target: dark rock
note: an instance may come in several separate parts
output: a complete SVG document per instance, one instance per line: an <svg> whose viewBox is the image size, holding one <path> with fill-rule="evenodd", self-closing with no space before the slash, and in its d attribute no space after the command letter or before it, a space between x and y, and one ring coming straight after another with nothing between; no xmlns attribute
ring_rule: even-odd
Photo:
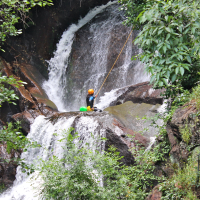
<svg viewBox="0 0 200 200"><path fill-rule="evenodd" d="M162 196L162 192L160 191L159 190L159 186L158 186L154 187L154 188L151 193L146 199L147 200L160 200Z"/></svg>
<svg viewBox="0 0 200 200"><path fill-rule="evenodd" d="M21 80L27 83L23 86L21 86L18 88L14 88L20 98L19 102L21 111L27 110L31 108L35 108L40 107L47 106L52 108L52 110L57 110L57 108L53 102L48 99L48 97L44 91L41 87L41 85L44 80L42 76L39 71L32 66L24 63L19 66L11 65L3 60L2 61L4 67L4 71L7 76L14 76L17 80ZM13 73L13 69L14 70L17 69L18 73ZM42 106L39 105L43 104L42 105Z"/></svg>
<svg viewBox="0 0 200 200"><path fill-rule="evenodd" d="M130 129L136 132L141 132L146 136L151 137L156 135L157 134L157 130L155 128L151 127L150 126L151 122L150 120L148 121L141 119L145 116L149 117L153 117L157 112L157 109L162 105L156 104L158 105L154 105L143 103L140 104L131 102L132 101L128 101L128 102L119 105L113 106L111 106L105 109L105 111L106 111L113 115L116 119L120 120L125 127ZM148 131L144 131L145 127L146 129L148 126L149 130Z"/></svg>
<svg viewBox="0 0 200 200"><path fill-rule="evenodd" d="M7 153L6 148L6 144L4 143L5 144L0 144L0 177L0 184L5 186L6 188L10 187L15 179L17 165L12 159L21 157L20 156L20 152L19 152L12 150L10 154ZM5 162L5 160L9 160L9 162Z"/></svg>
<svg viewBox="0 0 200 200"><path fill-rule="evenodd" d="M119 96L116 100L111 103L110 106L117 105L124 103L128 101L132 101L134 103L139 103L156 104L163 104L163 98L160 94L164 92L164 89L153 89L151 84L150 86L148 81L143 83L140 83L135 85L127 86L119 90L124 90L123 94Z"/></svg>
<svg viewBox="0 0 200 200"><path fill-rule="evenodd" d="M193 101L191 101L191 102L177 109L173 115L171 122L168 123L167 128L168 137L171 145L171 149L170 154L172 161L172 162L177 164L181 167L183 166L184 162L186 162L191 150L200 144L200 133L199 116L196 109L195 105ZM187 134L188 138L185 138L183 135L184 133Z"/></svg>
<svg viewBox="0 0 200 200"><path fill-rule="evenodd" d="M30 126L34 121L35 118L41 114L42 113L39 113L35 110L28 110L21 113L18 113L12 116L12 117L15 121L19 121L21 122L20 124L22 128L23 131L27 134L28 134L30 130Z"/></svg>
<svg viewBox="0 0 200 200"><path fill-rule="evenodd" d="M21 80L27 83L23 86L19 86L18 88L11 86L19 98L17 102L17 106L13 106L12 104L4 103L0 110L0 119L5 122L9 122L13 119L16 121L21 121L21 126L26 135L30 129L30 124L32 124L34 120L38 115L42 115L49 116L56 112L57 108L53 102L49 100L44 90L40 86L44 80L42 76L39 71L32 66L24 63L18 66L12 66L8 63L1 59L1 64L4 68L3 69L4 73L8 76L14 76L17 80ZM14 68L18 72L13 73Z"/></svg>
<svg viewBox="0 0 200 200"><path fill-rule="evenodd" d="M170 143L172 148L170 154L173 158L173 161L178 164L182 166L183 163L187 160L189 153L189 149L193 149L195 146L199 146L200 138L199 128L200 128L198 121L199 121L198 117L196 114L196 108L193 104L192 102L191 102L186 105L182 106L182 107L177 109L174 114L171 121L168 125L167 127L167 131ZM182 135L184 131L187 131L187 134L191 134L190 135L187 141L185 139L183 135Z"/></svg>
<svg viewBox="0 0 200 200"><path fill-rule="evenodd" d="M105 146L105 150L108 151L110 146L114 146L120 154L119 155L124 157L120 160L124 163L128 165L134 164L134 160L133 156L129 150L129 148L126 143L123 142L122 138L120 138L120 137L116 135L116 133L109 129L106 129L106 136L107 140Z"/></svg>
<svg viewBox="0 0 200 200"><path fill-rule="evenodd" d="M16 62L19 64L26 62L26 63L30 64L39 70L44 77L48 78L48 73L47 64L46 60L49 60L52 56L58 42L62 34L72 23L76 23L79 19L87 14L89 10L100 5L105 4L110 0L89 0L86 2L85 0L79 1L81 0L62 0L60 1L54 0L54 6L42 8L41 7L37 7L31 10L30 13L31 18L36 26L32 25L24 29L23 27L23 34L17 37L12 37L8 38L4 47L5 52L0 51L0 55L8 62Z"/></svg>

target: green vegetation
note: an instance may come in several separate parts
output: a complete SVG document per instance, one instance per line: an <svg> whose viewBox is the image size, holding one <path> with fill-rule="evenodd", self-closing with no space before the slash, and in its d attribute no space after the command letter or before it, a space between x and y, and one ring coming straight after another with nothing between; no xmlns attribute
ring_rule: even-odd
<svg viewBox="0 0 200 200"><path fill-rule="evenodd" d="M1 45L4 41L5 42L7 36L16 36L22 33L22 29L17 29L15 25L22 22L24 26L28 26L28 24L32 21L28 14L30 9L36 6L40 6L42 7L48 5L48 6L52 5L52 0L25 0L21 1L17 0L1 0L0 3L0 47L1 51Z"/></svg>
<svg viewBox="0 0 200 200"><path fill-rule="evenodd" d="M193 99L196 104L196 107L199 112L200 108L200 84L195 87L194 87L190 98L192 101Z"/></svg>
<svg viewBox="0 0 200 200"><path fill-rule="evenodd" d="M0 143L2 143L6 142L7 147L6 149L9 154L13 150L21 150L25 151L30 147L36 147L40 146L35 142L31 142L28 138L26 138L21 131L20 122L18 122L14 123L10 122L0 130ZM24 85L26 83L20 80L16 80L13 76L8 77L4 76L0 73L0 108L2 105L2 103L7 102L16 105L15 101L19 99L19 98L15 93L15 91L10 88L11 86L19 88L19 87ZM12 161L13 161L19 164L24 165L25 168L27 168L22 161L22 160L16 157L17 158L12 159ZM10 162L11 160L4 160L4 162Z"/></svg>
<svg viewBox="0 0 200 200"><path fill-rule="evenodd" d="M19 99L15 93L14 90L11 89L9 85L12 85L18 88L19 87L24 84L26 84L26 83L20 80L18 81L12 76L8 77L6 76L2 76L1 72L0 75L0 108L3 102L5 102L5 101L13 104L16 105L15 100ZM5 87L5 83L7 86L9 87Z"/></svg>
<svg viewBox="0 0 200 200"><path fill-rule="evenodd" d="M7 126L4 126L2 130L0 130L0 142L6 142L7 146L7 152L10 153L11 153L11 150L21 150L25 151L30 147L38 147L38 144L34 142L30 142L30 140L24 136L22 132L21 131L20 122L13 123L9 122Z"/></svg>
<svg viewBox="0 0 200 200"><path fill-rule="evenodd" d="M187 143L188 145L190 140L190 139L192 135L192 133L189 126L188 125L187 121L185 125L185 126L180 129L180 132L182 136L183 141Z"/></svg>
<svg viewBox="0 0 200 200"><path fill-rule="evenodd" d="M160 184L159 190L162 191L162 199L166 200L171 199L177 199L194 200L198 199L196 195L195 194L195 187L196 187L200 186L196 184L197 176L197 155L192 155L188 160L188 162L184 168L182 169L179 168L172 177L168 180Z"/></svg>
<svg viewBox="0 0 200 200"><path fill-rule="evenodd" d="M145 199L149 187L153 185L153 181L160 179L153 175L154 166L153 166L155 154L149 151L145 152L141 149L134 152L136 159L135 165L131 166L126 166L120 162L121 158L115 148L111 147L108 152L103 151L103 152L96 151L94 152L86 146L79 149L73 142L78 136L78 134L73 135L69 132L64 134L62 141L67 139L64 149L64 159L59 159L55 156L49 159L49 161L44 161L43 164L41 174L44 181L43 186L42 195L44 199L85 199L132 199Z"/></svg>
<svg viewBox="0 0 200 200"><path fill-rule="evenodd" d="M144 64L145 62L147 72L151 74L151 83L154 83L154 87L163 87L167 88L167 92L171 91L175 88L191 89L200 78L199 69L200 25L200 2L192 0L169 0L165 1L155 0L138 1L132 0L119 0L123 5L123 7L126 11L127 17L126 24L139 24L142 29L135 41L135 42L143 51L138 57ZM137 18L135 11L139 12ZM171 87L175 87L172 90Z"/></svg>

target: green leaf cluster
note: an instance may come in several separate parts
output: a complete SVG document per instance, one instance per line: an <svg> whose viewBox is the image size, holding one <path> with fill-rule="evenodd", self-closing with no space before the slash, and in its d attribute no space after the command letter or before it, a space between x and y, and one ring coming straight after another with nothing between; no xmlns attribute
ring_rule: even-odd
<svg viewBox="0 0 200 200"><path fill-rule="evenodd" d="M196 182L198 173L197 168L198 164L197 163L198 157L193 155L188 160L188 162L183 169L178 168L174 175L168 180L160 184L159 190L162 191L162 198L160 199L166 200L171 199L196 200L198 199L195 193L194 194L194 189L195 187L199 187Z"/></svg>
<svg viewBox="0 0 200 200"><path fill-rule="evenodd" d="M122 6L121 5L120 9L125 11L126 15L126 21L125 19L124 24L135 27L133 28L135 29L141 29L142 25L138 20L138 17L140 17L144 11L147 4L147 0L120 0L118 1Z"/></svg>
<svg viewBox="0 0 200 200"><path fill-rule="evenodd" d="M15 100L19 99L19 97L15 94L14 90L10 89L10 86L6 87L5 88L5 84L8 85L12 85L16 87L22 86L23 84L27 84L26 83L20 80L18 81L12 76L8 77L6 76L2 76L1 72L0 74L0 106L1 108L2 103L7 101L8 102L13 104L16 105Z"/></svg>
<svg viewBox="0 0 200 200"><path fill-rule="evenodd" d="M169 0L165 1L155 0L153 1L149 0L143 1L142 5L139 5L140 1L132 0L123 0L125 1L120 1L127 10L126 14L128 19L127 23L135 25L135 22L140 23L141 31L135 41L142 50L142 53L137 57L145 64L147 72L151 75L151 83L154 83L154 87L168 87L172 84L176 85L178 84L185 89L191 89L200 78L199 71L200 39L200 2L192 0ZM133 11L135 9L141 11L137 17Z"/></svg>
<svg viewBox="0 0 200 200"><path fill-rule="evenodd" d="M70 199L68 200L77 199L106 199L110 200L119 199L129 199L134 200L145 199L147 192L147 188L151 185L153 181L158 179L152 173L154 167L153 167L151 154L148 155L143 151L138 154L135 165L131 166L127 166L120 162L121 158L114 147L110 147L109 151L106 152L92 151L87 146L80 148L78 143L76 146L73 142L78 135L72 135L71 133L67 133L67 141L64 149L65 155L63 159L59 159L58 157L54 156L47 161L44 160L41 171L41 175L44 181L42 187L43 189L41 193L44 199Z"/></svg>
<svg viewBox="0 0 200 200"><path fill-rule="evenodd" d="M24 25L28 26L28 21L32 21L31 18L29 18L28 14L30 9L36 6L42 6L40 7L53 5L52 2L52 0L1 0L0 3L0 48L2 51L1 47L1 43L5 42L7 36L16 36L22 33L22 30L15 27L15 24L18 23L22 22Z"/></svg>
<svg viewBox="0 0 200 200"><path fill-rule="evenodd" d="M20 150L27 151L27 148L32 147L39 147L38 143L32 142L25 136L23 134L21 131L21 129L20 122L12 123L11 121L7 126L3 126L3 129L0 130L0 141L1 143L6 142L7 146L7 152L10 153L11 153L12 150Z"/></svg>

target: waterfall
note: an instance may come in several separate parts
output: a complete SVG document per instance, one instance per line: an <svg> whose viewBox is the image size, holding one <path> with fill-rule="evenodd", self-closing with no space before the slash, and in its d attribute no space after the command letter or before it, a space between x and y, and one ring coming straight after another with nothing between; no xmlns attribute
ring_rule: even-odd
<svg viewBox="0 0 200 200"><path fill-rule="evenodd" d="M79 110L80 106L85 106L85 99L88 89L92 88L97 92L120 51L131 30L131 27L126 27L121 23L124 19L123 11L119 11L119 5L114 2L109 2L108 4L96 8L91 11L82 19L81 18L77 24L72 24L63 34L61 39L57 45L57 49L53 57L49 62L49 81L44 82L43 86L48 96L56 105L59 111L75 111ZM131 61L131 56L138 54L140 50L135 46L133 45L132 40L137 36L137 31L134 31L125 48L118 62L112 71L102 90L98 96L103 96L104 92L109 92L114 89L141 82L149 81L149 77L144 72L143 65L138 61ZM115 55L110 58L109 55L113 55L113 51ZM81 50L76 51L76 47ZM82 31L80 35L78 31Z"/></svg>
<svg viewBox="0 0 200 200"><path fill-rule="evenodd" d="M55 103L59 110L60 111L66 111L66 107L64 102L62 101L63 99L64 90L66 82L64 75L65 76L66 69L68 65L68 60L71 50L75 33L83 26L87 23L96 15L101 12L107 7L117 2L115 1L113 2L109 2L108 4L97 7L92 10L83 18L79 20L78 24L73 24L69 27L67 31L64 32L58 44L57 45L57 49L55 53L54 52L54 56L49 62L49 79L43 83L43 87L47 94L50 100L51 100Z"/></svg>
<svg viewBox="0 0 200 200"><path fill-rule="evenodd" d="M84 106L88 88L94 88L96 92L100 87L107 74L123 45L116 48L111 45L117 44L118 39L126 40L130 32L131 28L122 25L123 17L122 11L119 11L119 5L114 1L102 6L97 7L89 12L84 18L80 19L77 24L72 24L63 34L58 44L54 56L49 62L49 80L44 82L43 86L50 100L54 102L60 111L78 110L80 106ZM32 125L28 138L37 141L42 147L40 148L30 149L26 152L22 153L22 159L25 159L26 164L31 164L40 163L40 159L46 160L55 155L61 158L63 155L62 145L56 141L62 138L62 129L68 130L74 122L75 116L71 115L73 117L60 119L53 123L43 116L37 117ZM128 42L124 50L123 55L119 62L110 75L108 80L100 93L101 98L98 107L102 108L106 107L126 90L122 87L129 85L147 81L149 78L144 72L143 65L138 61L131 61L131 57L140 51L137 47L133 46L132 41L137 32L136 31ZM37 182L34 178L39 176L36 171L32 176L28 176L21 171L19 166L17 170L16 180L12 188L3 193L0 197L3 200L34 200L39 199L41 181L38 177ZM104 136L104 130L99 128L94 118L86 116L79 116L80 118L77 124L75 124L76 129L80 136L78 141L81 140L82 145L89 141L89 145L93 151L97 148L104 149L104 143L98 143L97 138ZM86 32L87 38L86 42L91 47L89 50L83 48L83 52L79 53L75 64L71 69L70 62L73 62L73 55L72 48L77 42L75 34L84 26L88 28ZM108 55L115 50L116 56L111 59ZM119 32L123 37L116 39L115 34ZM90 137L92 132L95 137ZM80 46L84 43L79 42ZM83 56L86 52L88 55ZM99 17L101 13L103 17ZM37 189L33 189L32 185ZM124 30L120 32L121 28ZM75 73L80 72L80 74Z"/></svg>
<svg viewBox="0 0 200 200"><path fill-rule="evenodd" d="M42 159L44 161L49 159L52 155L56 155L59 158L63 158L63 148L61 148L65 146L65 141L59 142L58 140L64 138L63 131L67 132L72 125L76 117L74 116L67 119L65 118L60 118L55 122L53 122L43 116L38 116L35 120L31 127L30 133L28 134L28 138L37 142L42 147L33 148L29 148L27 152L22 152L21 158L25 160L25 163L29 165L33 164L37 167ZM17 172L16 179L12 188L3 193L0 197L0 199L5 200L33 200L40 199L41 184L42 182L37 171L30 176L29 176L21 171L21 167L17 167ZM94 117L82 116L78 121L75 127L79 134L79 138L76 138L74 142L81 147L87 143L89 147L93 152L97 149L102 151L104 148L104 142L98 139L105 136L104 130L100 130L97 122ZM91 132L93 135L92 137Z"/></svg>

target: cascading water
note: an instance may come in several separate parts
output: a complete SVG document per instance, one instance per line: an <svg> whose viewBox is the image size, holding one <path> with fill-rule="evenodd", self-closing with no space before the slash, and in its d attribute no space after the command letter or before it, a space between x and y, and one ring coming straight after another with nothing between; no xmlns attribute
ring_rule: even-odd
<svg viewBox="0 0 200 200"><path fill-rule="evenodd" d="M31 148L26 152L22 153L21 158L25 160L26 164L30 165L33 164L36 166L39 164L41 159L45 161L55 154L59 158L63 158L63 148L61 148L65 146L65 141L59 142L60 139L64 138L63 133L67 131L72 125L75 119L75 116L67 119L65 118L60 118L56 123L52 122L43 116L38 116L35 120L31 127L30 133L28 134L28 138L35 141L43 147L37 148ZM22 172L20 167L18 167L16 179L12 188L1 195L0 199L5 200L33 200L40 199L41 183L42 181L39 177L38 173L34 172L31 176L27 176L26 173ZM99 131L99 125L96 120L92 117L82 116L76 125L76 128L79 134L79 138L76 138L74 142L78 145L83 146L87 143L90 149L94 151L97 149L102 151L104 148L104 142L99 140L99 138L104 137L104 130ZM93 136L90 134L93 133Z"/></svg>
<svg viewBox="0 0 200 200"><path fill-rule="evenodd" d="M70 55L72 47L74 36L75 33L83 26L91 20L94 16L103 11L103 9L110 5L111 5L117 2L109 2L108 4L97 7L91 11L82 19L80 19L77 25L73 24L69 27L67 31L64 32L61 38L61 39L57 45L57 49L55 53L54 52L54 56L49 62L49 80L45 82L44 81L43 87L45 90L50 100L52 100L57 106L60 112L61 111L66 111L66 106L64 102L61 100L63 100L63 96L65 92L64 90L65 88L66 80L65 76L66 70L68 66L68 59Z"/></svg>
<svg viewBox="0 0 200 200"><path fill-rule="evenodd" d="M122 47L132 28L128 28L122 25L122 21L124 20L123 12L119 10L119 6L115 2L111 2L106 5L98 7L87 14L84 18L79 21L77 25L73 24L68 30L64 32L60 41L57 46L57 50L54 54L54 58L49 61L49 80L44 83L43 87L49 97L57 106L60 111L75 111L79 109L79 107L85 105L85 99L88 89L92 88L96 91L99 89ZM128 42L118 62L111 73L99 96L102 96L104 92L108 92L114 89L149 80L149 77L144 72L143 66L137 61L131 61L131 57L140 51L132 44L132 40L136 37L137 32L134 32ZM83 31L79 34L77 31Z"/></svg>
<svg viewBox="0 0 200 200"><path fill-rule="evenodd" d="M132 28L126 28L121 24L123 20L123 15L114 1L107 4L96 8L87 14L84 18L79 21L77 25L71 25L68 30L64 32L53 58L49 62L49 80L44 83L43 86L50 99L57 105L59 111L74 110L78 110L80 106L85 105L85 97L89 88L93 88L97 91L100 87L102 83L123 45L115 49L115 46L111 47L114 43L113 38L118 31L123 37L125 41L131 29ZM61 145L56 142L62 135L61 128L66 130L71 126L74 121L75 117L71 117L67 119L60 119L54 124L40 115L32 125L28 137L37 141L43 148L30 149L26 152L22 154L22 158L24 158L27 164L39 163L39 158L45 160L54 154L61 158L63 154ZM132 40L136 36L132 34L132 39L129 40L123 54L123 60L122 58L110 75L105 87L101 91L100 95L103 96L103 93L107 92L105 96L101 98L101 103L97 105L103 109L113 100L123 93L125 89L115 89L126 86L149 80L148 76L144 74L143 66L137 61L131 61L131 57L139 52L136 46L133 48ZM18 168L15 182L13 188L1 195L0 199L9 200L31 200L40 199L39 193L40 191L40 179L34 180L22 173L20 168ZM99 148L104 149L103 144L96 144L98 143L90 138L91 132L96 138L104 136L104 130L97 130L97 125L94 119L82 116L76 126L78 133L83 144L91 140L90 148ZM73 44L78 41L74 41L76 32L85 25L88 26L87 38L90 49L86 49L77 57L75 65L70 66L70 62L73 62L73 53L71 52ZM117 50L115 57L109 56L110 52ZM108 13L99 18L99 14L103 11ZM77 71L84 74L80 78L80 74L76 75ZM115 38L115 44L121 38ZM31 177L39 176L35 172ZM32 184L38 189L33 190ZM88 23L96 16L96 17L89 25ZM58 132L58 137L53 134ZM86 50L87 55L83 56ZM82 63L77 66L77 62ZM79 43L81 48L82 43ZM105 20L100 20L102 18Z"/></svg>

